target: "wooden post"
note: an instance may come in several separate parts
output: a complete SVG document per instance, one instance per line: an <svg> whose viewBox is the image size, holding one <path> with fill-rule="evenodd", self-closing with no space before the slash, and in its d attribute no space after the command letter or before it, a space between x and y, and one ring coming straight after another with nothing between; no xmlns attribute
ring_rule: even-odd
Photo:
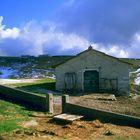
<svg viewBox="0 0 140 140"><path fill-rule="evenodd" d="M46 95L46 109L47 109L49 113L53 113L53 94L49 93L47 94Z"/></svg>
<svg viewBox="0 0 140 140"><path fill-rule="evenodd" d="M70 102L69 101L69 95L63 95L62 98L62 113L66 112L66 103Z"/></svg>

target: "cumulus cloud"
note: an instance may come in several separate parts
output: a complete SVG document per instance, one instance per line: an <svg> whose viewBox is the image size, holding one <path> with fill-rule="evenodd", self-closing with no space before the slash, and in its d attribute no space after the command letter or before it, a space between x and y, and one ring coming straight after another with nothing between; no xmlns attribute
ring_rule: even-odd
<svg viewBox="0 0 140 140"><path fill-rule="evenodd" d="M127 51L129 55L129 57L138 58L140 58L140 33L136 33L133 37L129 47L128 46Z"/></svg>
<svg viewBox="0 0 140 140"><path fill-rule="evenodd" d="M20 32L20 30L18 28L14 27L12 29L8 28L5 29L5 25L2 25L3 18L4 17L0 16L0 37L1 39L8 38L13 38L14 39L18 37Z"/></svg>
<svg viewBox="0 0 140 140"><path fill-rule="evenodd" d="M75 54L83 50L88 46L90 45L89 41L82 37L78 35L71 33L65 33L61 31L58 31L55 26L56 26L55 23L49 22L48 21L45 25L37 22L35 21L31 21L27 23L24 26L19 29L20 28L15 28L19 31L17 36L15 37L12 36L14 35L10 33L6 36L5 32L7 32L7 30L14 31L14 28L10 29L6 29L2 23L2 21L0 27L1 27L0 46L0 54L3 55L21 55L26 54L33 55L46 54L57 55L66 54L70 55L71 54Z"/></svg>
<svg viewBox="0 0 140 140"><path fill-rule="evenodd" d="M96 36L95 38L97 32L94 33L93 27L89 26L89 27L85 24L81 23L83 24L81 25L78 20L76 25L75 23L75 27L69 28L72 26L72 22L69 26L62 20L62 22L53 22L47 21L40 23L36 21L30 21L26 23L19 28L20 27L6 28L6 27L2 22L4 17L0 17L0 55L9 55L16 56L28 54L31 55L49 54L52 55L71 55L76 54L88 48L89 44L93 46L93 48L108 54L111 55L118 57L140 57L140 34L139 30L135 31L134 30L128 38L128 35L126 41L122 42L116 40L120 39L116 37L115 35L116 39L115 43L111 38L110 41L107 41L110 36L113 34L109 34L111 29L108 29L106 36L103 35L105 41L92 39L92 37L96 39ZM72 0L65 3L65 7L71 7L74 3L79 1L73 0ZM118 36L123 36L123 32L122 34L118 30ZM84 1L82 0L78 3L81 5ZM117 30L115 26L110 28ZM100 32L101 35L105 33L101 32ZM61 26L64 24L65 23L65 26ZM70 28L71 30L67 29Z"/></svg>
<svg viewBox="0 0 140 140"><path fill-rule="evenodd" d="M35 22L31 22L26 25L25 26L23 30L23 35L22 33L21 38L29 42L33 45L34 54L41 54L45 53L50 54L73 54L78 52L76 51L82 50L87 46L89 45L89 42L83 38L75 34L71 33L64 33L60 31L57 31L54 24L49 24L45 25L45 27L42 25L40 25ZM71 51L72 50L74 51Z"/></svg>
<svg viewBox="0 0 140 140"><path fill-rule="evenodd" d="M113 56L120 58L126 58L130 56L128 52L129 51L125 49L121 46L116 45L112 44L105 44L107 45L101 44L92 44L93 48L100 51Z"/></svg>

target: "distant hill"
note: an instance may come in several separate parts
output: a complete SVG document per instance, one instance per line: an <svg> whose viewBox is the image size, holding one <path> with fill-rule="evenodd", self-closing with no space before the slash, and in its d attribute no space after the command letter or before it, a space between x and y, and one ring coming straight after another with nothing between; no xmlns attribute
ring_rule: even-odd
<svg viewBox="0 0 140 140"><path fill-rule="evenodd" d="M48 56L42 55L38 57L31 56L13 57L0 57L0 78L45 78L47 76L52 76L53 72L54 74L53 66L63 62L71 58L73 56Z"/></svg>
<svg viewBox="0 0 140 140"><path fill-rule="evenodd" d="M140 59L130 58L118 58L121 60L125 62L127 62L133 64L133 68L136 69L140 68Z"/></svg>
<svg viewBox="0 0 140 140"><path fill-rule="evenodd" d="M45 78L49 76L54 77L54 71L53 66L54 66L60 63L64 62L73 57L74 56L55 56L41 55L37 57L33 56L23 55L25 56L17 57L0 57L0 78ZM133 66L132 70L136 70L136 69L140 68L140 59L121 58L120 58L120 60L122 60L126 62L132 63L133 65Z"/></svg>
<svg viewBox="0 0 140 140"><path fill-rule="evenodd" d="M28 67L31 66L33 66L38 69L50 68L54 65L56 65L65 61L68 59L69 59L73 56L43 56L43 55L38 57L30 56L14 57L4 57L0 56L0 66L13 66L15 64L27 64L28 62Z"/></svg>

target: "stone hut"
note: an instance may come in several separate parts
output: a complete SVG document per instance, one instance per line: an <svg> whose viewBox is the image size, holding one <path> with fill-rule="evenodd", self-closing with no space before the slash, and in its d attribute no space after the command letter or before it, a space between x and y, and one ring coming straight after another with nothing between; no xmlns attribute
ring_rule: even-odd
<svg viewBox="0 0 140 140"><path fill-rule="evenodd" d="M130 64L123 61L115 57L106 54L102 52L98 51L94 49L90 46L88 49L78 54L65 62L60 64L55 67L56 81L56 90L62 91L60 90L73 91L89 93L112 93L116 95L129 95L129 72Z"/></svg>

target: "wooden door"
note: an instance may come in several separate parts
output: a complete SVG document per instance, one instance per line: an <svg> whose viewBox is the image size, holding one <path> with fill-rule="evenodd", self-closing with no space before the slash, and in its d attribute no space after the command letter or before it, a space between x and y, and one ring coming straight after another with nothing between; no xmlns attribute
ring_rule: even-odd
<svg viewBox="0 0 140 140"><path fill-rule="evenodd" d="M75 90L76 86L76 75L73 71L72 73L65 73L65 90L67 90L71 91Z"/></svg>
<svg viewBox="0 0 140 140"><path fill-rule="evenodd" d="M89 71L85 71L84 74L84 91L87 92L99 92L99 72L98 72L95 70L87 70Z"/></svg>

